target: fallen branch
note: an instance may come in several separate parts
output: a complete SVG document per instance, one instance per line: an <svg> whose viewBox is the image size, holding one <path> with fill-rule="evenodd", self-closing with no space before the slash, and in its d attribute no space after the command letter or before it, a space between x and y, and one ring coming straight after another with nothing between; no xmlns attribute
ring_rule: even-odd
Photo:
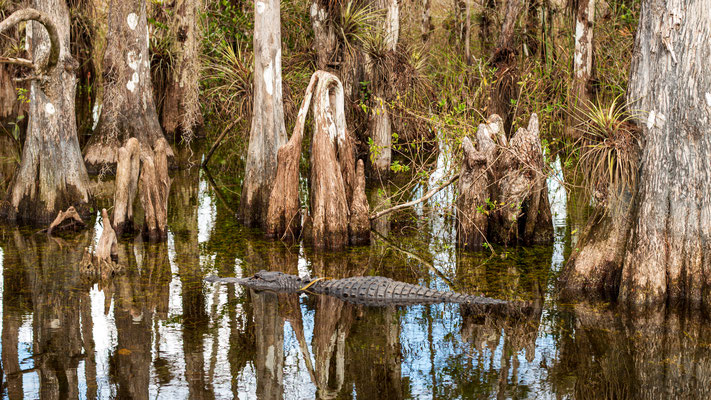
<svg viewBox="0 0 711 400"><path fill-rule="evenodd" d="M32 64L35 69L42 72L47 72L53 69L58 63L60 52L60 43L57 29L50 17L44 13L31 8L27 8L16 11L4 20L0 22L0 34L21 22L28 21L35 21L43 25L47 31L51 43L49 57L40 64L36 66Z"/></svg>
<svg viewBox="0 0 711 400"><path fill-rule="evenodd" d="M450 179L441 185L429 191L423 196L421 198L397 205L389 208L370 215L369 218L372 221L390 213L406 208L414 206L427 200L459 179L461 173L456 173L458 174L453 175Z"/></svg>
<svg viewBox="0 0 711 400"><path fill-rule="evenodd" d="M10 64L19 65L24 67L28 67L33 68L34 64L31 60L22 58L21 58L0 57L0 63L6 64Z"/></svg>
<svg viewBox="0 0 711 400"><path fill-rule="evenodd" d="M208 162L213 154L219 146L221 142L234 125L242 119L242 117L239 117L229 124L222 132L215 142L211 147L201 165L204 168L206 168Z"/></svg>

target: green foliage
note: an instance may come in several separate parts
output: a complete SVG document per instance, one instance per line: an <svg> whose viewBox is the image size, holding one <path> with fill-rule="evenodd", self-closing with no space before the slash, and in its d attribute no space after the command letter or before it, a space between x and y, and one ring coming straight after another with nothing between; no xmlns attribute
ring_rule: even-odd
<svg viewBox="0 0 711 400"><path fill-rule="evenodd" d="M622 102L619 96L608 104L602 104L600 100L587 106L584 113L587 120L584 125L584 136L575 144L580 150L579 166L577 170L581 173L587 189L591 193L597 192L607 193L608 189L612 190L614 194L633 188L636 184L640 148L638 128L631 122L636 116L628 111L628 105Z"/></svg>

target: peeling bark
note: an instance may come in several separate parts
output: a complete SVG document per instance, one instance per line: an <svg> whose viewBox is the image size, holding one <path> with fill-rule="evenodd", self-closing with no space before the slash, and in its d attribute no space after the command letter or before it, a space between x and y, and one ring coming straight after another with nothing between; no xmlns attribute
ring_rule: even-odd
<svg viewBox="0 0 711 400"><path fill-rule="evenodd" d="M580 239L580 253L566 265L564 288L580 286L580 282L606 282L605 271L619 271L619 278L606 285L619 288L618 300L634 307L655 308L659 305L681 303L691 308L709 305L711 282L711 263L709 259L711 232L708 221L711 216L711 161L708 156L711 151L711 74L706 65L711 56L711 49L706 45L711 39L711 10L705 1L645 0L642 4L629 85L628 98L630 109L647 111L646 120L637 121L641 128L643 145L638 184L629 196L621 198L619 204L611 204L611 219L595 225L591 220L590 234ZM611 231L599 241L595 232L609 226ZM591 267L594 263L606 263L605 269Z"/></svg>
<svg viewBox="0 0 711 400"><path fill-rule="evenodd" d="M246 226L266 228L269 198L277 171L277 154L280 147L287 142L282 97L280 6L278 0L256 1L254 33L254 101L250 139L240 205L240 217Z"/></svg>
<svg viewBox="0 0 711 400"><path fill-rule="evenodd" d="M30 87L30 107L28 128L21 162L8 189L8 201L0 212L9 219L47 225L59 211L74 206L80 215L87 217L89 212L90 194L88 190L88 177L79 148L74 108L76 79L73 72L76 65L69 52L70 40L69 11L65 2L58 0L36 0L34 4L38 10L27 9L16 12L0 24L0 32L20 21L35 20L40 22L29 22L27 29L27 45L31 50L38 73L46 76L42 81L33 80Z"/></svg>
<svg viewBox="0 0 711 400"><path fill-rule="evenodd" d="M91 173L97 173L105 166L116 167L118 149L131 137L137 138L142 146L152 146L158 141L166 141L159 123L153 96L153 87L150 73L149 36L146 15L146 0L112 0L109 10L106 50L103 64L105 85L101 115L93 135L89 140L84 150L84 159ZM173 158L173 151L166 145L168 157Z"/></svg>

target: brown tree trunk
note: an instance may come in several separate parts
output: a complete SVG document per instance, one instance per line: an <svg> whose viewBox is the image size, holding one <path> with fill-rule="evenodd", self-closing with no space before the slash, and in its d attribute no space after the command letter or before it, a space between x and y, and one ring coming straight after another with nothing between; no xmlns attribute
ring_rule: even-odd
<svg viewBox="0 0 711 400"><path fill-rule="evenodd" d="M105 83L103 104L97 127L84 150L84 158L90 171L95 173L100 171L104 166L116 166L118 148L122 146L128 138L134 137L138 139L142 146L154 146L159 141L166 141L159 123L154 101L152 82L150 73L149 36L147 24L145 0L130 0L124 1L112 0L110 7L108 21L107 42L103 65ZM169 157L173 158L173 152L166 143Z"/></svg>
<svg viewBox="0 0 711 400"><path fill-rule="evenodd" d="M645 0L642 4L629 85L628 100L632 102L631 109L650 111L642 126L644 143L637 196L638 202L625 255L619 300L637 304L686 300L693 306L711 303L711 260L708 256L711 250L711 229L709 223L709 211L711 207L711 160L708 156L711 151L711 74L707 62L711 57L711 9L707 1Z"/></svg>
<svg viewBox="0 0 711 400"><path fill-rule="evenodd" d="M314 104L314 119L315 127L312 144L311 155L310 208L311 237L315 246L335 249L344 247L348 242L348 225L350 214L350 200L352 196L355 178L354 167L355 162L350 137L346 134L343 85L334 75L325 73L318 83L316 90Z"/></svg>
<svg viewBox="0 0 711 400"><path fill-rule="evenodd" d="M597 281L599 270L585 265L588 259L609 262L608 270L621 268L618 300L636 306L647 306L685 301L691 308L709 304L710 274L711 263L706 255L710 252L711 234L708 222L711 194L711 161L707 156L711 149L709 118L711 111L711 92L703 88L711 87L711 75L704 60L711 58L711 49L706 45L711 39L711 10L705 1L645 0L641 6L628 94L631 109L648 111L647 117L640 121L644 143L637 188L621 205L612 204L612 218L630 216L629 224L611 223L613 231L602 245L594 236L579 243L580 255L588 253L587 259L575 258L565 267L574 271L564 273L576 278L562 283L566 286L573 286L582 280Z"/></svg>
<svg viewBox="0 0 711 400"><path fill-rule="evenodd" d="M177 0L174 7L174 21L172 25L176 32L175 36L176 40L175 47L177 57L172 76L170 77L165 94L162 113L162 124L167 135L180 134L184 140L189 142L194 136L194 129L203 123L199 107L200 53L200 34L198 18L198 13L200 9L200 0Z"/></svg>
<svg viewBox="0 0 711 400"><path fill-rule="evenodd" d="M168 171L167 151L168 145L166 141L162 139L153 150L149 147L142 147L140 156L141 162L141 168L139 186L141 203L144 210L144 217L143 236L151 241L162 241L167 239L167 213L168 199L171 183Z"/></svg>
<svg viewBox="0 0 711 400"><path fill-rule="evenodd" d="M119 238L125 232L130 232L134 230L133 211L133 205L138 189L138 184L140 169L140 145L137 139L131 137L122 148L118 149L118 158L115 183L113 218L113 225Z"/></svg>
<svg viewBox="0 0 711 400"><path fill-rule="evenodd" d="M0 33L18 21L12 19L19 17L23 20L40 20L46 29L39 23L33 21L27 25L27 43L33 54L33 62L37 67L37 73L46 74L46 80L40 82L36 80L31 83L29 123L21 161L8 191L8 203L1 212L11 220L19 220L41 224L49 224L57 213L72 206L84 217L88 217L90 197L88 189L88 176L81 155L77 135L74 107L76 79L73 72L76 65L69 52L70 40L69 11L65 2L61 0L36 0L34 4L40 12L18 11L0 24ZM22 12L29 12L23 19Z"/></svg>
<svg viewBox="0 0 711 400"><path fill-rule="evenodd" d="M304 96L297 118L292 135L287 144L279 148L277 156L277 173L269 199L266 234L270 237L287 237L294 239L298 237L301 229L301 217L299 197L299 166L304 127L314 89L320 76L319 72L313 74Z"/></svg>
<svg viewBox="0 0 711 400"><path fill-rule="evenodd" d="M255 4L254 47L254 101L250 139L240 206L240 217L246 226L266 228L269 198L277 170L277 151L287 140L282 99L280 7L278 0L269 0L265 2L259 1Z"/></svg>
<svg viewBox="0 0 711 400"><path fill-rule="evenodd" d="M496 68L496 79L491 88L492 92L489 108L491 113L500 115L503 119L505 129L509 131L512 125L511 100L518 97L518 84L519 74L516 67L516 57L519 45L515 40L515 31L516 25L524 9L524 0L507 0L504 17L495 48L488 62Z"/></svg>
<svg viewBox="0 0 711 400"><path fill-rule="evenodd" d="M428 42L433 30L431 14L431 4L432 0L423 0L422 12L421 27L421 36L424 43Z"/></svg>
<svg viewBox="0 0 711 400"><path fill-rule="evenodd" d="M585 110L590 101L590 96L588 88L589 82L592 75L593 61L593 39L595 16L595 8L596 0L579 0L576 12L575 25L575 46L573 60L573 77L571 85L570 110L566 131L567 136L576 138L579 137L578 127L584 120Z"/></svg>
<svg viewBox="0 0 711 400"><path fill-rule="evenodd" d="M310 9L310 14L314 35L314 46L317 56L317 69L322 70L327 70L329 63L332 59L337 45L337 41L333 18L333 7L339 6L339 3L321 0L313 0Z"/></svg>
<svg viewBox="0 0 711 400"><path fill-rule="evenodd" d="M370 239L370 230L369 205L365 189L365 181L364 162L358 159L352 197L350 204L349 236L350 244L355 245L361 245L369 243Z"/></svg>
<svg viewBox="0 0 711 400"><path fill-rule="evenodd" d="M494 192L491 187L494 182L491 170L496 154L496 146L493 140L497 122L493 120L493 124L480 124L477 131L477 149L475 149L469 138L465 137L462 144L464 154L459 182L459 195L456 208L457 216L457 233L458 245L466 249L480 249L486 239L488 232L489 207L487 199L490 203Z"/></svg>
<svg viewBox="0 0 711 400"><path fill-rule="evenodd" d="M391 86L389 73L381 73L385 78L385 82L373 82L375 98L371 118L372 139L377 152L374 158L373 165L375 172L381 176L387 176L390 168L392 157L392 127L389 108L387 103L390 99L388 95ZM396 51L399 34L399 8L397 0L375 0L375 8L384 11L384 18L380 23L378 28L383 36L386 51L391 52ZM371 76L371 81L376 80Z"/></svg>
<svg viewBox="0 0 711 400"><path fill-rule="evenodd" d="M490 221L490 231L494 241L506 244L520 242L528 244L538 244L550 242L553 237L552 217L549 204L546 177L543 173L544 165L537 114L532 114L527 128L520 128L508 144L501 129L499 139L502 146L495 168L497 192L497 209Z"/></svg>

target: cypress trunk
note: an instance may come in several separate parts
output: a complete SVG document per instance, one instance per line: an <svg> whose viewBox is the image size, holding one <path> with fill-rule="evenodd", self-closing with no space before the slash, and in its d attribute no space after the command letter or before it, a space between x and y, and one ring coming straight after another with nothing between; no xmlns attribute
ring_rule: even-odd
<svg viewBox="0 0 711 400"><path fill-rule="evenodd" d="M147 25L145 0L137 0L123 1L113 0L109 8L107 42L103 65L105 86L102 110L97 126L84 151L84 157L90 172L97 173L106 165L114 167L117 161L118 148L122 146L128 138L134 137L138 139L142 146L155 146L158 141L166 141L159 123L154 100L152 82L150 73L149 36ZM169 157L173 158L173 151L165 142Z"/></svg>
<svg viewBox="0 0 711 400"><path fill-rule="evenodd" d="M269 198L277 172L277 154L280 147L286 143L287 139L285 127L282 97L280 8L279 0L267 0L266 2L259 1L255 3L254 47L254 96L252 120L248 153L240 207L240 217L246 226L266 228Z"/></svg>
<svg viewBox="0 0 711 400"><path fill-rule="evenodd" d="M30 89L30 107L28 128L20 164L9 187L8 200L1 211L8 219L43 224L51 222L58 212L73 206L84 217L88 216L90 197L87 172L82 159L78 141L74 106L76 81L74 70L77 66L70 53L70 35L69 12L67 5L63 0L35 0L34 5L41 14L23 20L45 20L41 23L31 21L27 27L27 42L35 65L45 65L45 60L49 60L48 67L40 67L40 71L46 74L46 79L32 81ZM22 10L12 15L32 11Z"/></svg>

